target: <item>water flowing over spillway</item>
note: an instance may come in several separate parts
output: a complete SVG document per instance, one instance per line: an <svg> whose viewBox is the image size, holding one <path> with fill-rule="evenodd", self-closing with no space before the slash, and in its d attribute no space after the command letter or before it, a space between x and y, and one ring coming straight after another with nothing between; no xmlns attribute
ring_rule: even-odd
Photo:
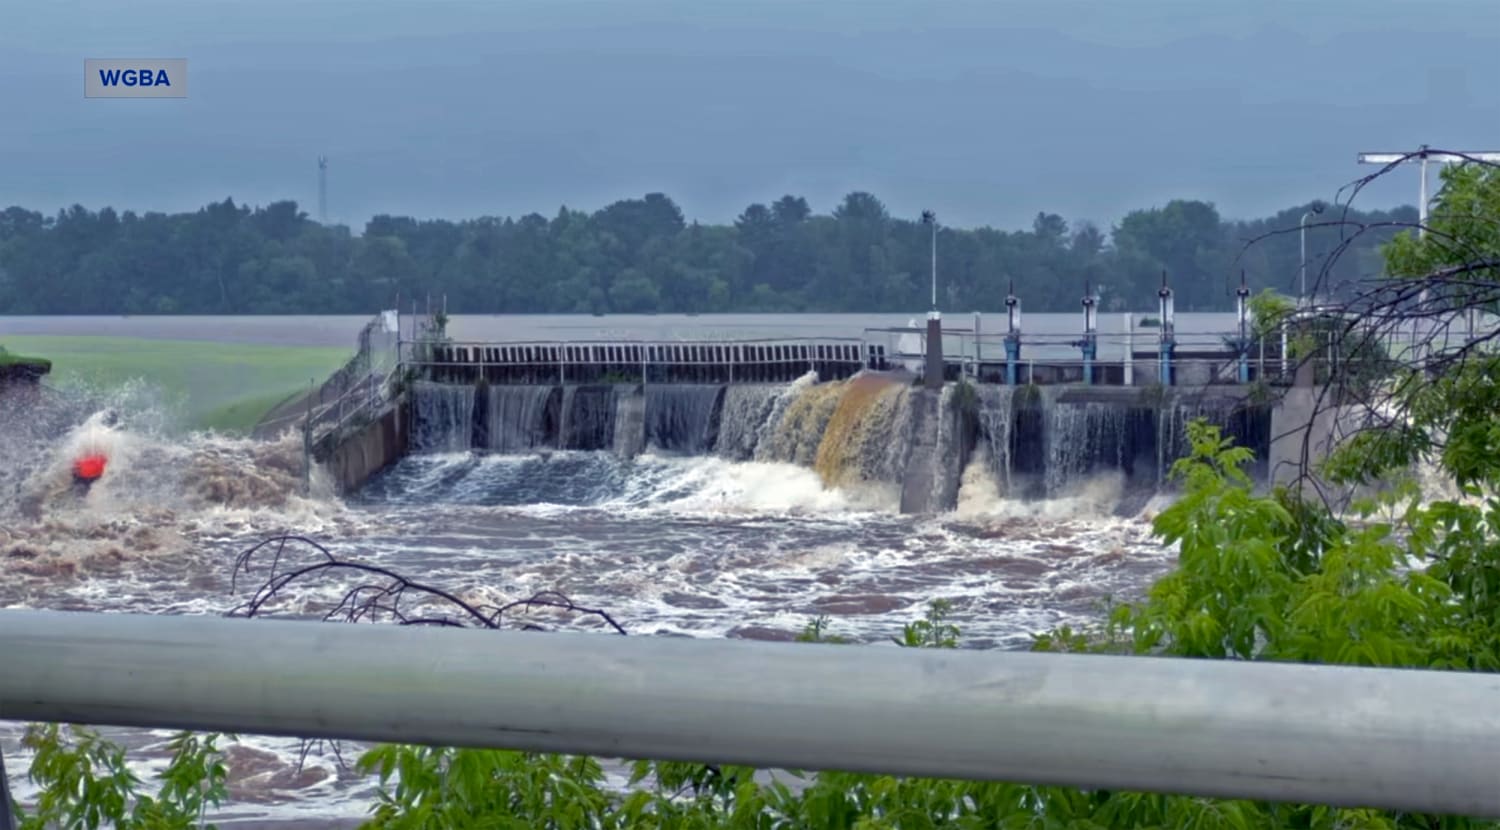
<svg viewBox="0 0 1500 830"><path fill-rule="evenodd" d="M409 439L413 451L420 452L458 451L472 447L475 387L433 383L418 381L412 387L410 398L413 411Z"/></svg>
<svg viewBox="0 0 1500 830"><path fill-rule="evenodd" d="M560 444L563 449L580 450L602 450L610 448L614 440L616 408L616 389L612 386L569 386L564 388L561 407Z"/></svg>
<svg viewBox="0 0 1500 830"><path fill-rule="evenodd" d="M1061 494L1081 479L1102 469L1126 470L1132 442L1128 428L1130 410L1100 402L1063 403L1056 400L1058 389L1043 390L1045 400L1041 410L1046 413L1044 493L1049 496Z"/></svg>
<svg viewBox="0 0 1500 830"><path fill-rule="evenodd" d="M556 446L555 436L559 434L562 389L548 386L512 386L498 385L488 388L487 434L483 446L488 449L503 452L521 452L544 446Z"/></svg>
<svg viewBox="0 0 1500 830"><path fill-rule="evenodd" d="M894 482L903 475L911 440L910 386L883 379L867 377L848 381L821 437L814 463L823 481L830 486L847 486L865 482Z"/></svg>
<svg viewBox="0 0 1500 830"><path fill-rule="evenodd" d="M421 384L414 388L410 403L416 453L477 449L509 453L548 449L609 450L626 459L645 452L788 464L813 469L827 488L884 487L907 513L939 512L954 508L969 462L979 447L997 493L1010 498L1061 498L1103 473L1117 474L1136 492L1162 489L1174 461L1187 453L1186 424L1204 416L1237 441L1263 455L1269 442L1267 415L1232 390L1208 394L1151 387L1003 387L948 384L941 392L914 387L906 376L867 372L848 380L819 383L810 375L788 385L665 384L561 387L539 386L493 387L477 398L468 387ZM480 419L488 426L472 441L465 440Z"/></svg>
<svg viewBox="0 0 1500 830"><path fill-rule="evenodd" d="M753 459L765 425L771 420L773 412L787 393L789 387L769 384L742 384L731 386L726 390L722 408L716 452L729 461L744 461Z"/></svg>
<svg viewBox="0 0 1500 830"><path fill-rule="evenodd" d="M992 475L995 481L998 493L1003 496L1012 493L1012 428L1014 421L1013 401L1015 386L988 386L981 388L979 395L979 430L986 447Z"/></svg>
<svg viewBox="0 0 1500 830"><path fill-rule="evenodd" d="M645 443L651 449L695 455L711 452L718 438L720 408L726 387L715 385L652 385L645 389Z"/></svg>
<svg viewBox="0 0 1500 830"><path fill-rule="evenodd" d="M780 415L775 421L767 423L756 453L756 460L790 463L810 467L815 461L824 433L848 386L846 382L806 385L795 391L788 389L785 407L772 415Z"/></svg>

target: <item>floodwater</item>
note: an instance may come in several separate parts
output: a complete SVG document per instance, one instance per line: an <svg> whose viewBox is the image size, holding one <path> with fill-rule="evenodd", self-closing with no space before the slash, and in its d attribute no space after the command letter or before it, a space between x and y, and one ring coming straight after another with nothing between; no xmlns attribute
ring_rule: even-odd
<svg viewBox="0 0 1500 830"><path fill-rule="evenodd" d="M963 473L956 511L914 516L897 512L897 494L876 482L829 486L811 465L768 456L747 460L653 449L628 460L608 451L430 452L407 458L354 497L336 499L320 476L303 495L300 442L294 437L268 442L167 434L151 402L124 395L88 400L49 395L30 412L0 412L0 608L223 615L243 603L269 572L265 557L234 580L235 556L273 534L297 533L327 546L338 557L378 565L480 604L496 605L543 591L559 591L580 605L607 610L632 635L790 639L816 617L827 616L829 633L886 645L934 599L948 599L965 648L1025 648L1037 632L1099 618L1109 601L1138 595L1173 559L1150 535L1150 518L1165 502L1160 496L1132 515L1117 515L1123 481L1109 473L1079 478L1041 502L1008 498L983 445ZM247 738L236 751L233 816L259 821L359 817L370 804L371 782L346 769L326 745L302 758L295 740ZM864 326L907 323L907 317L730 315L716 318L455 317L451 332L463 338L538 339L641 336L858 336ZM0 333L171 337L310 345L350 344L365 318L0 318ZM357 577L336 572L293 584L264 610L277 616L320 617L336 606ZM106 450L110 471L85 497L69 491L67 463L86 447ZM15 724L0 728L14 792L24 801L33 798ZM114 730L144 754L143 772L161 767L163 733ZM540 613L514 622L603 629L594 618ZM312 549L292 546L289 561L311 561ZM99 414L107 406L121 415L113 427Z"/></svg>

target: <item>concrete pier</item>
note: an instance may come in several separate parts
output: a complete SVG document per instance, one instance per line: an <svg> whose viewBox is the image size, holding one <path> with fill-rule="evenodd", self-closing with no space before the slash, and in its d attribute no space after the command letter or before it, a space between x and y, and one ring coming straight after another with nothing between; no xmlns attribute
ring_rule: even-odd
<svg viewBox="0 0 1500 830"><path fill-rule="evenodd" d="M345 435L331 434L323 445L314 448L314 459L319 462L332 478L337 491L342 494L356 491L372 477L406 455L409 416L404 405L398 402L368 424Z"/></svg>
<svg viewBox="0 0 1500 830"><path fill-rule="evenodd" d="M925 385L928 390L937 390L942 388L946 367L943 354L943 342L941 322L937 312L932 312L927 321L926 340Z"/></svg>

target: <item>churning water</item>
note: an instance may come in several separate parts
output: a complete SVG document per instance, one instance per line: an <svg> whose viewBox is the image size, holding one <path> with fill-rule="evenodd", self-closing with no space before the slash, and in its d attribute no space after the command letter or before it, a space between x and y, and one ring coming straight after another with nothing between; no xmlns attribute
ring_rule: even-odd
<svg viewBox="0 0 1500 830"><path fill-rule="evenodd" d="M478 601L493 602L556 589L581 604L606 609L633 634L789 639L819 614L831 617L830 632L873 643L885 642L935 598L946 598L970 648L1024 648L1034 632L1095 618L1108 598L1135 595L1171 560L1149 535L1150 512L1118 509L1142 475L1127 475L1125 456L1156 456L1131 427L1087 403L1040 401L1041 447L1015 444L1035 426L1019 416L1009 392L984 391L967 405L951 387L938 395L886 378L866 376L832 384L806 378L785 386L615 388L419 386L412 400L414 453L349 497L337 499L319 474L304 484L300 438L263 442L166 432L148 406L115 401L116 418L73 400L50 399L9 415L0 481L0 607L220 615L244 600L263 570L230 585L235 555L268 535L297 532L324 543L338 556L374 563ZM266 817L360 815L369 803L369 782L342 769L330 751L315 751L298 771L296 741L256 738L236 750L249 773L235 779L235 811ZM354 583L336 576L294 587L269 611L285 616L320 616ZM105 477L86 494L74 489L67 464L85 447L104 449L112 459ZM29 798L13 726L0 733L18 796ZM124 732L125 738L159 766L161 733ZM942 506L919 514L900 511L914 500Z"/></svg>

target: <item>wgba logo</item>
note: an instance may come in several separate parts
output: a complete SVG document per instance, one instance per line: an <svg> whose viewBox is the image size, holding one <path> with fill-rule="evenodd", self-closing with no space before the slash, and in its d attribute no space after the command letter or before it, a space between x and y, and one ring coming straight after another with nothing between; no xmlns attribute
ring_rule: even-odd
<svg viewBox="0 0 1500 830"><path fill-rule="evenodd" d="M155 59L90 59L85 61L85 96L91 98L182 98L187 96L187 79L186 60L178 59L165 60Z"/></svg>

